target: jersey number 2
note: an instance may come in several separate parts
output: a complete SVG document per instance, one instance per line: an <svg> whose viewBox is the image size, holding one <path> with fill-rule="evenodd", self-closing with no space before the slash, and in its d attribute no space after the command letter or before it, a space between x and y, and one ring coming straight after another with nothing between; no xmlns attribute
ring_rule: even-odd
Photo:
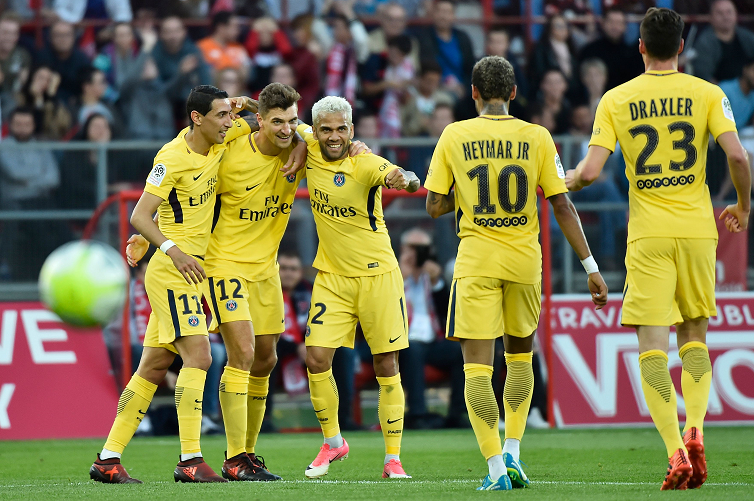
<svg viewBox="0 0 754 501"><path fill-rule="evenodd" d="M634 139L639 135L645 135L647 139L646 144L637 157L636 166L636 175L657 174L662 173L662 166L658 164L647 164L648 159L654 152L659 144L659 134L657 129L651 125L641 124L628 130L631 135ZM674 122L668 125L668 129L671 134L677 131L682 131L683 137L679 140L674 140L672 145L674 150L680 150L684 151L686 155L683 162L679 162L671 161L669 167L670 171L684 171L695 165L697 158L697 148L691 143L695 138L695 129L689 122Z"/></svg>
<svg viewBox="0 0 754 501"><path fill-rule="evenodd" d="M521 166L515 165L508 165L501 170L498 176L498 200L502 209L508 213L517 213L525 208L528 196L528 189L527 174ZM489 164L481 164L466 172L470 180L478 179L478 205L474 205L474 214L496 214L496 206L490 202ZM511 201L510 179L512 175L516 179L515 201Z"/></svg>

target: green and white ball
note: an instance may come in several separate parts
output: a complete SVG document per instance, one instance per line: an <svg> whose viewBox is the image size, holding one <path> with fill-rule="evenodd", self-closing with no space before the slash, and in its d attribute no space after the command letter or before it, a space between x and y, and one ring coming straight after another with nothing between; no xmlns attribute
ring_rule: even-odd
<svg viewBox="0 0 754 501"><path fill-rule="evenodd" d="M39 277L39 286L41 298L45 305L67 323L79 326L105 325L111 321L122 309L126 300L128 273L124 260L114 248L96 241L83 240L66 243L51 253L44 262Z"/></svg>

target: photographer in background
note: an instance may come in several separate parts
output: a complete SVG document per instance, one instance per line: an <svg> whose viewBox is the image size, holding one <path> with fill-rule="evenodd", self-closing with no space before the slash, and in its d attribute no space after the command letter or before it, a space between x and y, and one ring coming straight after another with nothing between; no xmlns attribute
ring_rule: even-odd
<svg viewBox="0 0 754 501"><path fill-rule="evenodd" d="M407 401L406 427L412 429L424 429L446 427L462 427L464 422L462 417L465 412L463 362L460 344L446 339L444 335L448 306L449 288L442 278L442 267L437 263L432 250L432 238L427 232L419 228L412 228L402 234L399 264L404 279L409 329L409 347L400 352L400 364L403 384L408 394ZM448 414L445 419L436 414L428 413L425 395L425 368L428 365L450 374L451 393Z"/></svg>

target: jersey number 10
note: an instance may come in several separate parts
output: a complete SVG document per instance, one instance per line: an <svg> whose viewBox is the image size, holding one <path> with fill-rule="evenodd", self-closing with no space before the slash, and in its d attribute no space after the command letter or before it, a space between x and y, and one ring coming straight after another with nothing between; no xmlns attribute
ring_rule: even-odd
<svg viewBox="0 0 754 501"><path fill-rule="evenodd" d="M508 165L501 170L498 176L498 200L502 209L507 213L517 213L522 211L526 205L528 197L528 181L526 171L519 165ZM489 164L480 164L466 173L470 180L478 179L478 205L474 205L474 214L496 214L496 205L490 203L490 195ZM515 201L511 200L510 180L513 175L515 179L516 186L515 195Z"/></svg>
<svg viewBox="0 0 754 501"><path fill-rule="evenodd" d="M697 148L691 143L695 138L695 129L690 123L681 121L668 124L668 129L671 134L680 130L683 134L682 139L673 141L673 150L683 150L686 155L685 159L681 162L670 161L669 169L672 171L684 171L694 166L697 160ZM644 135L648 138L646 144L638 156L635 169L636 175L659 174L662 172L662 165L658 164L647 164L648 159L654 152L658 146L659 142L659 134L657 129L651 125L641 124L628 130L631 135L634 139L639 135Z"/></svg>

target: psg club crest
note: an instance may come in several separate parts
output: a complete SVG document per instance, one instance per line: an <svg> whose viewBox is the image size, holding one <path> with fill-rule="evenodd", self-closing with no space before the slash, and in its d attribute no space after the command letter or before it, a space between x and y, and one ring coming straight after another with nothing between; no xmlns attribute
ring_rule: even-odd
<svg viewBox="0 0 754 501"><path fill-rule="evenodd" d="M335 185L338 187L342 187L344 185L345 181L345 174L341 172L337 173L336 173L333 180Z"/></svg>
<svg viewBox="0 0 754 501"><path fill-rule="evenodd" d="M310 326L307 325L305 335L306 339L307 338L309 337L311 333Z"/></svg>
<svg viewBox="0 0 754 501"><path fill-rule="evenodd" d="M237 302L231 299L226 302L226 309L229 311L235 311L237 308Z"/></svg>
<svg viewBox="0 0 754 501"><path fill-rule="evenodd" d="M286 180L290 183L294 183L296 178L296 176L295 174L291 174L287 176L286 175Z"/></svg>
<svg viewBox="0 0 754 501"><path fill-rule="evenodd" d="M188 318L188 322L190 326L195 327L199 325L199 319L197 316L193 315Z"/></svg>

